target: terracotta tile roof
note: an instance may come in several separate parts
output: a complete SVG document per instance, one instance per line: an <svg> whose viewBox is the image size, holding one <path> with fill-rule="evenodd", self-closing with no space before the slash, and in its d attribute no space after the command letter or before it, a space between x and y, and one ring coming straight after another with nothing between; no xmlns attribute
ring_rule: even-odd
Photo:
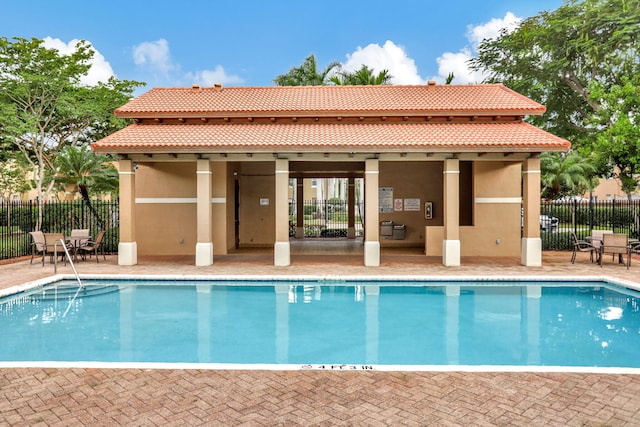
<svg viewBox="0 0 640 427"><path fill-rule="evenodd" d="M485 85L365 86L245 87L205 88L155 88L126 104L115 112L118 117L136 118L155 117L231 117L240 115L267 116L403 115L538 115L545 112L545 107L499 84Z"/></svg>
<svg viewBox="0 0 640 427"><path fill-rule="evenodd" d="M382 149L389 151L397 150L434 151L523 151L527 152L552 151L566 151L570 146L569 142L524 122L508 123L375 123L309 124L298 123L286 124L277 123L267 124L231 124L213 125L209 124L189 125L180 124L132 125L93 144L93 149L100 152L193 152L290 151L302 150L363 151Z"/></svg>

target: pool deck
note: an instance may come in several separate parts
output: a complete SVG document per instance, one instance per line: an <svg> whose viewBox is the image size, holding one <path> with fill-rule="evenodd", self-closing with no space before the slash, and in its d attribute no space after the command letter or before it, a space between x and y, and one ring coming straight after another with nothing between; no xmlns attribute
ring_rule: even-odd
<svg viewBox="0 0 640 427"><path fill-rule="evenodd" d="M371 426L402 425L486 426L499 425L616 426L640 426L640 375L557 372L413 372L292 370L288 371L76 368L0 368L0 426L69 425L243 425L247 426L270 425L364 425ZM107 262L83 261L76 264L79 274L203 275L318 276L466 276L470 277L517 276L607 277L640 283L640 257L635 256L629 270L608 258L603 267L590 263L586 254L578 254L578 260L572 266L568 252L544 252L542 267L522 267L516 258L462 258L462 267L443 267L439 258L430 258L411 250L382 250L381 267L369 268L362 266L362 255L357 251L338 254L321 246L313 250L292 250L292 264L288 267L274 267L270 251L250 251L214 258L214 266L194 267L192 258L140 258L137 266L118 266L116 256L107 256ZM29 259L0 266L0 289L51 276L54 272L51 264L30 263ZM58 274L71 274L71 267L59 265Z"/></svg>

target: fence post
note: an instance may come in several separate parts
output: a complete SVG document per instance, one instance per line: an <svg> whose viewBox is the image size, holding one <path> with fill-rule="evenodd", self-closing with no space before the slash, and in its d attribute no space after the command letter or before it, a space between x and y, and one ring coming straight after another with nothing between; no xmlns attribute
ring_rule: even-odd
<svg viewBox="0 0 640 427"><path fill-rule="evenodd" d="M577 226L578 218L578 202L574 198L573 203L573 214L572 218L573 226L573 230L576 235L578 234Z"/></svg>
<svg viewBox="0 0 640 427"><path fill-rule="evenodd" d="M612 217L611 221L612 223L612 229L613 233L616 233L616 211L615 213L616 206L616 202L615 197L612 202Z"/></svg>

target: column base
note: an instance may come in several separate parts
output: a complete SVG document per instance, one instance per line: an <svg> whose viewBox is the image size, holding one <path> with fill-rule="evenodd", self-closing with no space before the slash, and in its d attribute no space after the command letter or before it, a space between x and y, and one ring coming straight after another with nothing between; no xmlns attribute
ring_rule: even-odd
<svg viewBox="0 0 640 427"><path fill-rule="evenodd" d="M460 240L443 240L443 266L460 266Z"/></svg>
<svg viewBox="0 0 640 427"><path fill-rule="evenodd" d="M528 266L537 267L542 266L542 245L541 238L522 238L521 243L521 265Z"/></svg>
<svg viewBox="0 0 640 427"><path fill-rule="evenodd" d="M213 264L213 242L206 242L204 243L197 243L196 247L195 266L208 266Z"/></svg>
<svg viewBox="0 0 640 427"><path fill-rule="evenodd" d="M287 242L275 242L274 249L274 266L290 266L290 244L287 240Z"/></svg>
<svg viewBox="0 0 640 427"><path fill-rule="evenodd" d="M380 241L364 241L364 266L378 267L380 264Z"/></svg>
<svg viewBox="0 0 640 427"><path fill-rule="evenodd" d="M137 265L137 242L120 242L118 246L118 265L129 266L133 265Z"/></svg>

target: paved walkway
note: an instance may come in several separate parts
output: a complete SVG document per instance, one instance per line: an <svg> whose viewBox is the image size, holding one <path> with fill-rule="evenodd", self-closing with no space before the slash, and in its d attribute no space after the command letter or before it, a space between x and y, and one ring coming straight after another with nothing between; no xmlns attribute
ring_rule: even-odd
<svg viewBox="0 0 640 427"><path fill-rule="evenodd" d="M477 425L640 426L640 375L556 373L522 373L294 371L87 369L0 369L0 426L69 425L247 425L306 425L417 425L459 426ZM434 275L486 277L491 275L582 276L605 276L639 282L640 258L634 258L630 271L612 261L600 267L590 263L587 257L580 257L575 265L569 264L570 253L544 253L542 268L521 267L517 259L464 259L461 267L447 268L440 265L440 261L407 251L385 251L379 268L364 268L361 255L293 255L291 267L272 267L272 254L264 253L238 254L216 258L211 267L194 267L192 258L141 258L138 266L120 267L115 257L108 257L106 262L80 262L77 266L80 273L130 274L279 275ZM0 266L0 289L52 275L53 265L30 264L28 260ZM71 273L70 266L59 266L59 273Z"/></svg>

